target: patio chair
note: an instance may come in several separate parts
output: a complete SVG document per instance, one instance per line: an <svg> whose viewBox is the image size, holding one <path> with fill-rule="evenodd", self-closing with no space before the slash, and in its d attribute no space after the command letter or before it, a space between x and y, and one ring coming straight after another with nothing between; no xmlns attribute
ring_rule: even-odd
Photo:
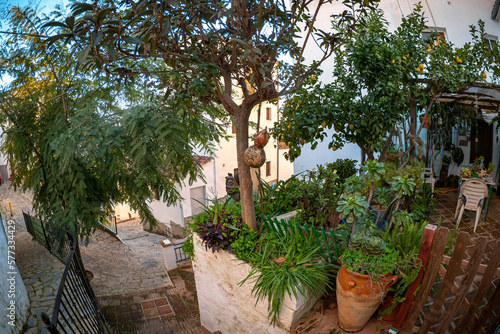
<svg viewBox="0 0 500 334"><path fill-rule="evenodd" d="M437 180L434 175L433 169L431 168L425 168L423 172L421 174L421 179L425 182L423 183L431 184L431 192L434 193L435 183Z"/></svg>
<svg viewBox="0 0 500 334"><path fill-rule="evenodd" d="M460 187L460 191L455 214L455 218L457 222L457 227L458 227L462 216L465 209L473 211L477 211L476 212L475 222L473 231L475 232L483 207L488 196L488 187L485 182L475 179L469 179L464 182Z"/></svg>

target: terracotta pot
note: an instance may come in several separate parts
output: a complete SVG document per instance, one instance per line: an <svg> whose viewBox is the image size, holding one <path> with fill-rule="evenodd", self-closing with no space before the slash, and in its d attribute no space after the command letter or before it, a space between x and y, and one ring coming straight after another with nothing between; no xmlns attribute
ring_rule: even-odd
<svg viewBox="0 0 500 334"><path fill-rule="evenodd" d="M390 274L381 275L377 282L372 281L369 275L364 275L348 270L342 265L337 276L337 287L336 291L339 314L339 324L344 330L353 332L361 330L366 324L379 306L387 292L388 288L394 284L397 280L398 276Z"/></svg>
<svg viewBox="0 0 500 334"><path fill-rule="evenodd" d="M392 323L396 321L401 306L400 302L390 313L386 314L381 317L381 320L386 323ZM387 295L384 300L379 309L379 313L381 313L392 306L394 302L394 298L392 296L388 295Z"/></svg>
<svg viewBox="0 0 500 334"><path fill-rule="evenodd" d="M424 128L428 128L430 118L428 117L427 116L424 123L424 118L423 116L419 116L420 122L424 124L423 127Z"/></svg>

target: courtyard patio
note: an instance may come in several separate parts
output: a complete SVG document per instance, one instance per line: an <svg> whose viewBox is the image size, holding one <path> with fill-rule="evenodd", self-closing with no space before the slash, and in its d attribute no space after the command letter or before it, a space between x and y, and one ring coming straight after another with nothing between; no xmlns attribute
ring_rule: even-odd
<svg viewBox="0 0 500 334"><path fill-rule="evenodd" d="M473 232L475 216L475 212L466 210L463 215L457 231L469 232L471 244L480 236L487 238L488 242L483 262L490 258L489 255L493 250L493 244L500 239L500 196L493 192L486 222L484 220L484 211L482 214L475 233ZM435 196L436 202L433 213L429 221L431 224L440 225L449 228L452 232L456 227L456 223L454 220L455 211L457 204L457 190L453 190L449 189L437 189ZM467 251L467 256L471 255Z"/></svg>

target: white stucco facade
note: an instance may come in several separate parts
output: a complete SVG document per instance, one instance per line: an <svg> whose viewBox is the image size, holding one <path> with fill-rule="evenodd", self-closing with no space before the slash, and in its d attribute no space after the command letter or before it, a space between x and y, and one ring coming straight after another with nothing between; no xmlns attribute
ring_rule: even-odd
<svg viewBox="0 0 500 334"><path fill-rule="evenodd" d="M440 31L444 31L447 40L459 47L472 40L469 30L469 25L477 25L479 20L484 21L487 37L497 41L500 34L500 26L499 19L492 20L491 15L495 0L481 0L477 1L463 0L426 0L422 1L412 0L381 0L379 6L384 12L384 17L388 22L390 30L395 30L400 24L403 17L409 15L417 3L421 2L426 17L429 30L436 28ZM357 145L348 144L343 148L334 152L328 148L328 139L319 144L315 150L311 150L310 145L303 148L301 156L294 162L294 170L295 174L311 168L321 163L332 162L339 158L361 159L361 151ZM327 31L330 27L330 14L338 13L346 7L336 2L326 6L320 12L317 28ZM318 59L323 54L315 43L310 42L305 51L304 55L308 63ZM498 166L500 144L498 143L500 134L496 129L496 124L493 124L493 137L492 162ZM319 79L325 83L333 81L331 75L334 63L332 57L321 65L324 72ZM463 165L470 165L469 160L471 145L470 140L468 146L461 146L465 155ZM458 146L460 138L455 135L452 143ZM436 161L436 170L440 169L440 155ZM425 130L421 134L425 140ZM456 166L452 170L459 171ZM314 1L313 6L318 1Z"/></svg>

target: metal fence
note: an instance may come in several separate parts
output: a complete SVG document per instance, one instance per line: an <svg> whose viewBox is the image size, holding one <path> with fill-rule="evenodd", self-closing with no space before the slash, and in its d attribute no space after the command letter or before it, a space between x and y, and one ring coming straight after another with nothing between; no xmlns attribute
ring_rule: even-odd
<svg viewBox="0 0 500 334"><path fill-rule="evenodd" d="M63 333L93 334L102 333L112 333L101 313L94 293L87 278L81 258L77 239L72 232L60 228L52 224L44 222L23 212L27 230L33 237L37 241L66 265L59 286L51 318L45 313L40 314L50 333L56 334Z"/></svg>
<svg viewBox="0 0 500 334"><path fill-rule="evenodd" d="M101 227L116 235L118 235L117 224L117 220L116 216L111 216L108 222L108 224L105 224L99 223Z"/></svg>
<svg viewBox="0 0 500 334"><path fill-rule="evenodd" d="M174 250L176 259L176 263L178 263L189 259L189 255L185 254L182 249L183 245L183 243L178 244L174 245Z"/></svg>

